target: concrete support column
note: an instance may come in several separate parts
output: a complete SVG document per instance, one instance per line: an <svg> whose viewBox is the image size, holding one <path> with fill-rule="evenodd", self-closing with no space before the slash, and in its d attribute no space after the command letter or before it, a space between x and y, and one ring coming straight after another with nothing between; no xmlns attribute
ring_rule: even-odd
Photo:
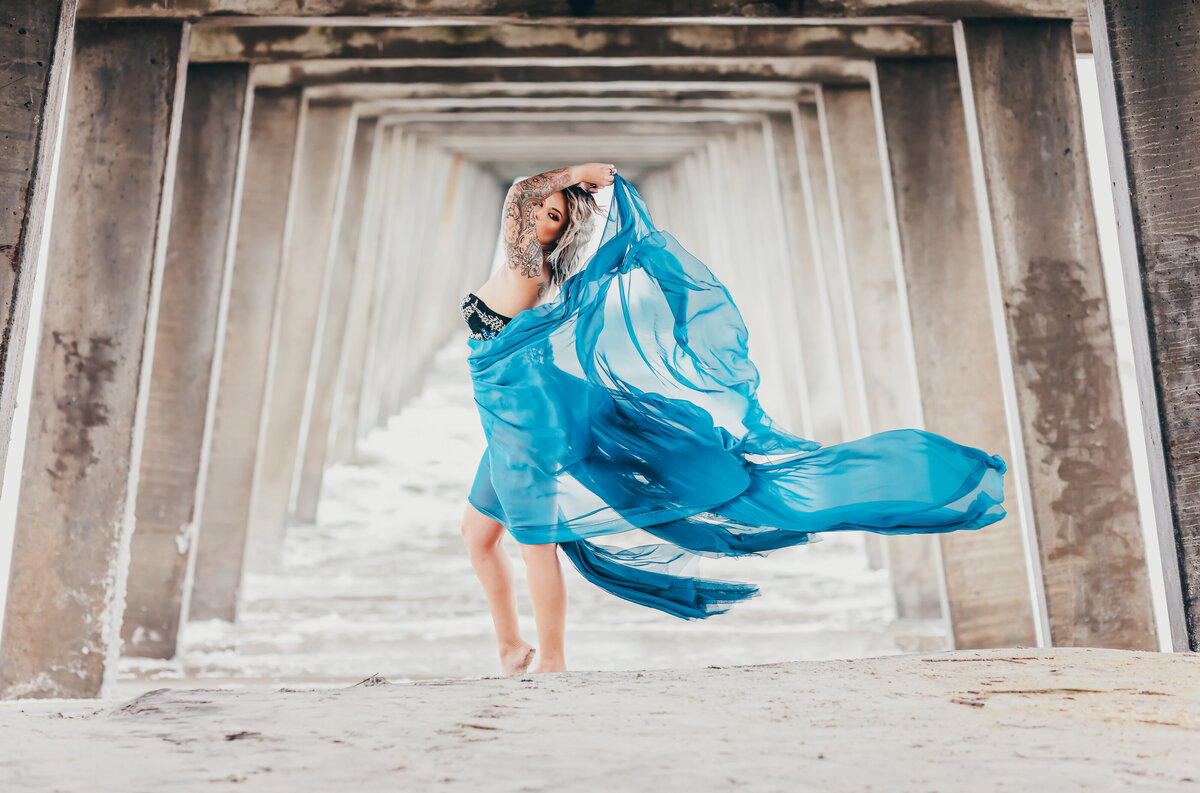
<svg viewBox="0 0 1200 793"><path fill-rule="evenodd" d="M799 105L795 114L799 132L798 140L811 184L813 211L812 220L818 230L814 251L819 265L824 271L834 325L834 331L843 390L843 440L861 437L870 432L861 359L848 279L839 242L841 234L829 159L819 103Z"/></svg>
<svg viewBox="0 0 1200 793"><path fill-rule="evenodd" d="M1169 644L1175 651L1200 650L1200 453L1200 427L1195 418L1200 407L1200 371L1197 366L1196 341L1200 336L1200 236L1200 114L1196 104L1200 91L1200 6L1195 3L1134 3L1123 0L1089 0L1089 10L1133 337L1136 371L1151 470L1159 552L1150 573L1162 577L1166 594Z"/></svg>
<svg viewBox="0 0 1200 793"><path fill-rule="evenodd" d="M847 311L847 286L840 260L834 229L836 225L820 122L820 113L815 103L803 103L792 112L797 131L796 141L801 163L801 178L809 203L809 224L814 231L813 250L818 268L823 274L833 332L841 385L839 406L841 410L841 434L821 441L832 443L863 436L868 432L866 405L862 384L861 363L857 350L857 339L852 320L852 313ZM882 569L885 564L882 535L862 533L862 539L869 569Z"/></svg>
<svg viewBox="0 0 1200 793"><path fill-rule="evenodd" d="M1002 357L1009 356L1004 385L1015 451L1009 492L1026 487L1027 520L1036 533L1026 538L1040 644L1152 649L1157 646L1145 555L1090 190L1070 21L956 22L955 34L985 254Z"/></svg>
<svg viewBox="0 0 1200 793"><path fill-rule="evenodd" d="M396 265L397 252L409 234L417 210L408 208L411 185L417 174L417 148L414 136L403 134L398 126L391 131L393 156L388 166L379 249L380 284L376 291L367 338L357 435L364 438L373 428L383 424L383 373L394 346L388 336L394 317L399 291L396 286L400 273Z"/></svg>
<svg viewBox="0 0 1200 793"><path fill-rule="evenodd" d="M323 330L319 340L320 352L315 374L313 405L309 418L293 518L296 522L311 523L315 521L330 440L331 427L344 351L343 347L355 283L365 279L359 268L358 246L361 235L369 175L373 166L376 120L367 120L356 124L349 171L345 179L345 196L331 264L333 269Z"/></svg>
<svg viewBox="0 0 1200 793"><path fill-rule="evenodd" d="M180 624L186 620L209 452L216 385L219 377L241 193L246 141L249 130L249 66L245 64L194 64L189 66L170 230L164 271L136 508L137 531L133 534L125 616L121 631L127 656L173 658Z"/></svg>
<svg viewBox="0 0 1200 793"><path fill-rule="evenodd" d="M848 312L852 317L861 362L870 433L923 425L910 321L895 231L890 174L885 174L870 87L866 86L823 86L817 96L835 217L834 232L845 276ZM899 617L934 618L945 615L943 575L936 536L916 534L883 537Z"/></svg>
<svg viewBox="0 0 1200 793"><path fill-rule="evenodd" d="M783 385L783 374L786 364L781 352L780 327L787 325L786 318L774 314L772 283L778 249L764 185L771 184L774 177L766 171L761 130L739 129L717 140L719 180L715 186L721 206L718 216L728 229L724 255L713 265L715 273L727 286L746 324L748 353L760 373L758 395L765 412L785 427L795 427L786 414L788 394Z"/></svg>
<svg viewBox="0 0 1200 793"><path fill-rule="evenodd" d="M3 479L27 334L34 278L46 222L51 173L58 145L57 134L64 111L64 87L72 52L76 0L12 0L0 8L0 53L4 53L5 76L0 82L0 264L0 306L4 319L0 342L0 483Z"/></svg>
<svg viewBox="0 0 1200 793"><path fill-rule="evenodd" d="M265 399L264 419L266 427L259 453L262 457L254 493L246 552L246 569L251 572L267 572L277 569L281 559L283 537L295 489L301 441L312 404L314 365L314 351L318 351L332 270L333 252L344 192L345 174L353 142L354 112L351 105L339 104L310 104L307 109L296 174L289 196L294 214L285 251L287 263L284 274L274 352Z"/></svg>
<svg viewBox="0 0 1200 793"><path fill-rule="evenodd" d="M892 179L926 428L965 444L972 445L1012 460L1001 382L1001 366L992 319L957 66L953 59L877 61L877 87ZM1010 475L1006 501L1010 517L979 531L959 532L938 536L945 575L950 628L956 649L1036 645L1021 526L1020 489L1013 486Z"/></svg>
<svg viewBox="0 0 1200 793"><path fill-rule="evenodd" d="M393 146L395 136L390 128L377 123L373 141L372 164L368 176L367 192L357 246L354 291L352 296L338 377L338 393L334 415L332 458L336 461L349 461L354 458L358 434L358 417L361 407L369 334L378 302L377 293L383 285L381 243L384 230L385 208L390 170L397 152Z"/></svg>
<svg viewBox="0 0 1200 793"><path fill-rule="evenodd" d="M33 387L6 616L0 648L0 697L95 697L115 678L146 412L185 78L189 26L179 22L84 23L77 25L60 168L63 189L56 194L55 233L50 243L43 327Z"/></svg>
<svg viewBox="0 0 1200 793"><path fill-rule="evenodd" d="M254 93L243 196L240 208L223 351L195 564L195 573L190 602L191 619L235 619L259 448L266 423L261 421L272 346L273 328L277 323L284 259L284 243L291 225L289 194L294 174L306 106L299 89L258 90Z"/></svg>
<svg viewBox="0 0 1200 793"><path fill-rule="evenodd" d="M424 335L423 354L416 370L411 377L407 394L399 407L418 393L423 385L427 371L437 351L445 342L454 319L453 312L446 311L455 302L462 266L462 244L464 237L459 226L466 217L475 180L471 166L462 155L454 155L451 160L448 182L450 190L443 206L431 263L437 269L432 300L422 307L426 313L420 328Z"/></svg>
<svg viewBox="0 0 1200 793"><path fill-rule="evenodd" d="M801 160L797 139L801 132L793 115L772 115L770 120L780 195L779 205L794 284L794 311L797 327L797 338L803 349L804 380L809 404L811 437L823 443L837 443L843 439L843 393L831 312L823 268L818 266L814 235L821 233L813 225L811 207L811 186L807 186L807 163Z"/></svg>
<svg viewBox="0 0 1200 793"><path fill-rule="evenodd" d="M396 311L387 336L390 348L380 421L383 425L413 393L418 382L416 375L431 352L428 348L428 314L439 307L436 298L445 275L434 265L439 237L446 232L445 221L453 196L457 172L454 158L433 145L424 144L425 153L419 157L419 174L409 190L411 204L417 211L412 213L412 221L418 223L410 231L393 262L397 270L395 301Z"/></svg>
<svg viewBox="0 0 1200 793"><path fill-rule="evenodd" d="M782 392L783 413L779 418L788 429L806 438L814 437L811 407L805 369L805 352L802 345L803 330L799 314L797 279L789 245L789 218L783 211L783 198L774 132L771 122L764 117L751 135L753 161L760 164L762 180L759 192L761 203L757 212L766 226L763 230L765 277L763 281L766 315L775 318L774 327L767 331L773 338L778 363L777 384Z"/></svg>

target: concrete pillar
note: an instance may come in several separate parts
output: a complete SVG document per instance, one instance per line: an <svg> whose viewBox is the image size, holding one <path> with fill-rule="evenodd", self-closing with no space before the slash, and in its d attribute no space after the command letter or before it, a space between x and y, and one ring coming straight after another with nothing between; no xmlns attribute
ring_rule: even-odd
<svg viewBox="0 0 1200 793"><path fill-rule="evenodd" d="M409 189L417 174L417 151L414 136L402 134L397 126L392 132L394 153L387 172L387 187L385 191L379 257L380 285L376 291L367 339L357 432L359 437L364 437L381 422L383 398L383 375L391 344L388 333L399 298L395 284L400 274L395 263L398 251L412 224L416 209L408 210Z"/></svg>
<svg viewBox="0 0 1200 793"><path fill-rule="evenodd" d="M800 337L801 333L795 299L797 289L787 247L786 219L783 213L774 140L769 122L764 117L755 127L747 129L749 163L753 164L751 191L758 200L752 214L756 217L762 246L762 259L744 265L760 271L763 316L773 320L770 328L765 331L774 353L775 371L772 385L779 394L781 412L777 419L784 427L805 437L813 437L812 424Z"/></svg>
<svg viewBox="0 0 1200 793"><path fill-rule="evenodd" d="M74 33L76 0L12 0L0 8L0 53L4 53L5 76L0 81L0 209L0 261L0 290L4 332L0 336L0 483L4 475L27 332L35 272L46 223L51 173L58 145L57 135L64 110L63 95Z"/></svg>
<svg viewBox="0 0 1200 793"><path fill-rule="evenodd" d="M299 146L299 160L289 199L294 213L284 254L286 260L273 359L265 396L265 432L258 451L262 458L253 497L245 563L249 572L267 572L277 569L281 559L282 543L294 489L303 428L312 403L310 378L315 369L313 360L332 272L332 255L348 157L353 141L354 111L350 105L340 104L310 104L307 109L303 136Z"/></svg>
<svg viewBox="0 0 1200 793"><path fill-rule="evenodd" d="M896 243L890 177L885 175L869 86L823 86L817 96L835 215L834 232L846 277L847 311L853 317L862 369L870 432L923 425L908 307ZM884 536L884 545L899 617L935 618L944 615L942 573L937 538L930 534Z"/></svg>
<svg viewBox="0 0 1200 793"><path fill-rule="evenodd" d="M841 434L835 437L818 439L830 444L867 434L865 395L862 388L861 362L857 352L857 341L850 315L846 311L846 286L834 232L835 222L818 109L815 103L804 103L796 107L792 115L797 131L796 139L801 165L801 181L808 204L809 225L813 232L813 252L819 271L823 273L829 307L841 385L839 405L841 412ZM885 562L882 535L862 533L862 539L869 569L883 569Z"/></svg>
<svg viewBox="0 0 1200 793"><path fill-rule="evenodd" d="M308 424L293 520L302 523L315 522L323 475L328 453L333 411L344 351L343 345L348 321L351 297L356 282L364 279L359 267L358 249L367 194L368 176L373 166L374 140L377 121L368 120L356 124L349 170L345 178L345 193L331 265L333 269L322 332L319 341L320 349L314 383L313 404Z"/></svg>
<svg viewBox="0 0 1200 793"><path fill-rule="evenodd" d="M385 309L381 312L374 361L376 372L374 383L377 393L373 418L375 427L386 427L395 400L394 389L405 359L413 354L413 342L410 336L401 332L415 307L411 284L414 276L409 266L413 260L419 260L419 242L424 227L429 221L429 205L439 200L438 190L445 187L435 177L433 170L436 153L421 140L413 140L408 161L401 177L388 243L388 268L389 274Z"/></svg>
<svg viewBox="0 0 1200 793"><path fill-rule="evenodd" d="M1195 343L1200 334L1200 243L1196 233L1200 211L1200 121L1196 101L1200 93L1200 6L1194 3L1133 3L1122 0L1090 0L1089 10L1129 308L1141 405L1146 435L1159 550L1150 575L1161 575L1166 593L1170 645L1175 651L1200 650L1200 454L1200 436L1195 419L1200 403L1200 376L1196 364Z"/></svg>
<svg viewBox="0 0 1200 793"><path fill-rule="evenodd" d="M1003 357L1009 355L1004 384L1016 450L1010 492L1027 487L1028 523L1037 534L1027 538L1039 642L1054 645L1152 649L1157 646L1144 549L1091 197L1070 21L956 22L955 33L984 247Z"/></svg>
<svg viewBox="0 0 1200 793"><path fill-rule="evenodd" d="M840 222L836 208L834 186L830 178L831 170L819 105L815 103L798 106L796 117L800 133L798 137L811 185L814 227L819 230L815 252L819 264L825 272L843 388L843 440L865 436L870 432L861 360L848 279L840 247Z"/></svg>
<svg viewBox="0 0 1200 793"><path fill-rule="evenodd" d="M438 239L443 230L443 221L452 192L452 158L442 150L428 144L418 164L424 166L410 188L413 221L406 245L400 248L393 264L399 270L394 295L396 310L387 337L389 354L384 382L382 424L398 412L402 404L411 397L417 384L415 375L430 352L427 348L427 314L435 300L430 298L442 281L437 268L430 272L423 265L434 260Z"/></svg>
<svg viewBox="0 0 1200 793"><path fill-rule="evenodd" d="M953 59L877 61L877 87L892 180L926 429L1012 460L1001 383L1001 366L992 319L957 66ZM955 532L937 537L942 554L950 627L956 649L1036 645L1021 525L1020 490L1010 484L1006 496L1009 517L980 531Z"/></svg>
<svg viewBox="0 0 1200 793"><path fill-rule="evenodd" d="M453 315L445 309L453 304L458 286L458 274L462 267L460 244L463 236L459 231L472 187L469 167L463 155L453 155L450 159L450 168L446 183L449 189L442 207L430 261L434 269L429 300L422 305L423 317L418 327L421 340L420 349L422 354L406 385L406 392L396 411L421 391L430 364L437 350L444 344Z"/></svg>
<svg viewBox="0 0 1200 793"><path fill-rule="evenodd" d="M725 226L721 257L710 264L718 278L724 282L737 305L747 328L747 350L760 375L758 394L764 410L770 417L781 416L784 400L779 375L781 364L775 343L774 318L768 311L766 285L768 266L766 243L772 232L762 218L761 184L769 179L756 159L746 129L739 128L716 139L714 148L717 173L713 188L719 203L717 215ZM658 224L668 225L676 213L653 211L655 205L669 202L665 194L651 206ZM779 422L786 427L787 421L781 418Z"/></svg>
<svg viewBox="0 0 1200 793"><path fill-rule="evenodd" d="M780 196L779 207L794 286L793 310L797 326L797 339L801 345L806 395L809 406L809 432L812 438L824 443L836 443L842 439L843 395L832 319L824 273L814 256L814 234L819 232L811 226L809 206L811 189L806 190L797 139L800 132L792 115L775 114L770 119Z"/></svg>
<svg viewBox="0 0 1200 793"><path fill-rule="evenodd" d="M136 507L137 531L133 534L123 633L127 656L173 658L180 624L186 619L206 474L224 337L236 230L234 223L240 210L245 138L249 131L249 66L245 64L191 64L188 74L170 229L164 270Z"/></svg>
<svg viewBox="0 0 1200 793"><path fill-rule="evenodd" d="M85 23L77 25L60 167L63 190L56 192L55 233L50 242L42 337L34 379L6 615L0 647L0 697L95 697L115 678L148 395L182 102L189 28L186 24L157 22Z"/></svg>
<svg viewBox="0 0 1200 793"><path fill-rule="evenodd" d="M256 90L254 94L243 194L239 215L224 344L200 524L189 618L234 620L238 601L259 446L266 422L261 422L274 326L278 318L284 243L291 225L289 196L306 107L299 89Z"/></svg>
<svg viewBox="0 0 1200 793"><path fill-rule="evenodd" d="M392 145L395 137L391 128L377 125L373 140L372 166L369 170L367 192L356 255L355 279L338 378L338 393L334 415L332 457L336 462L353 460L358 438L358 417L361 406L369 334L377 302L377 293L383 284L381 269L381 244L384 227L384 210L392 158L398 154Z"/></svg>

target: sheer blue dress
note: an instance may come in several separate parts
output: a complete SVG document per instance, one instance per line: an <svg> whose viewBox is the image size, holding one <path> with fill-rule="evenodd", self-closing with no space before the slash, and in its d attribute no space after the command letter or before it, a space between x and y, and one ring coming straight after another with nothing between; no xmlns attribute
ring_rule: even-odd
<svg viewBox="0 0 1200 793"><path fill-rule="evenodd" d="M979 529L1003 518L1003 459L920 429L893 430L830 446L793 435L765 415L756 396L759 374L747 354L747 329L728 291L705 265L685 251L671 235L655 228L638 191L618 175L600 246L583 267L567 279L555 299L509 318L493 313L472 294L463 300L462 313L475 331L468 338L470 375L487 443L468 497L472 506L499 521L521 544L556 543L584 577L616 596L685 619L707 618L760 593L753 584L691 576L700 557L755 555L818 540L820 532L858 530L887 534L932 533ZM659 541L627 548L601 544L592 538L640 529Z"/></svg>

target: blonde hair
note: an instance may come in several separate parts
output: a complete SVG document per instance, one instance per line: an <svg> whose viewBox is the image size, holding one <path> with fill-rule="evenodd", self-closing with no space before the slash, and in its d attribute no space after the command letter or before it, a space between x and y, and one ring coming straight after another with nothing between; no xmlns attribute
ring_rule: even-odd
<svg viewBox="0 0 1200 793"><path fill-rule="evenodd" d="M563 231L554 248L547 256L550 273L551 285L560 286L575 269L582 250L590 239L594 229L594 224L589 222L594 215L598 215L600 210L592 194L578 185L572 185L562 190L566 208L567 227Z"/></svg>

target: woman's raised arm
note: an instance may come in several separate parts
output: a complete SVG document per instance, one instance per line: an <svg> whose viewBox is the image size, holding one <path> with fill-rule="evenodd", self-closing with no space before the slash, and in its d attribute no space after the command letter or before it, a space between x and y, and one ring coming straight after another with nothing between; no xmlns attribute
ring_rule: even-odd
<svg viewBox="0 0 1200 793"><path fill-rule="evenodd" d="M579 183L590 192L596 192L600 187L612 184L615 167L606 163L587 163L553 170L515 182L508 192L503 211L503 233L507 268L518 271L525 278L533 279L541 276L544 256L536 234L536 211L542 200L550 194Z"/></svg>

